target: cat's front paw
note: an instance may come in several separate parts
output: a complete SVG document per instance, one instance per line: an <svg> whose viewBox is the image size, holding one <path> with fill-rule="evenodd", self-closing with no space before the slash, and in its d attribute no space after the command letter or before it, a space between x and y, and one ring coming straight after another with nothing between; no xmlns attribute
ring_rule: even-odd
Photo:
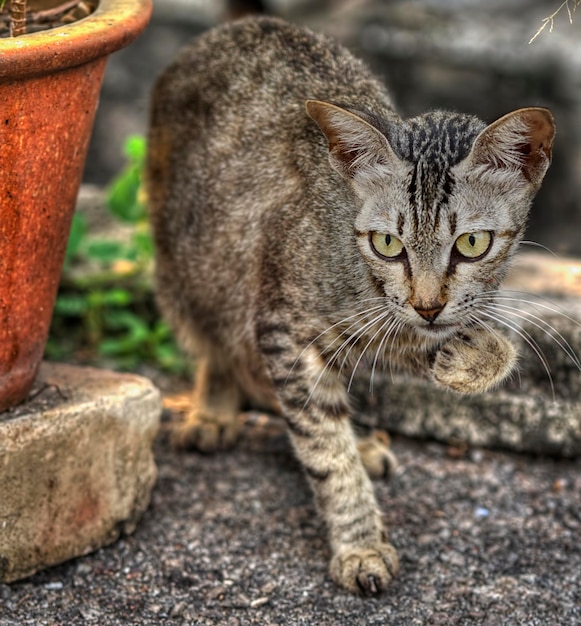
<svg viewBox="0 0 581 626"><path fill-rule="evenodd" d="M433 380L439 385L453 390L459 393L470 394L482 393L498 385L506 379L516 365L517 355L515 348L508 340L499 334L478 328L470 328L457 335L438 350L431 368Z"/></svg>
<svg viewBox="0 0 581 626"><path fill-rule="evenodd" d="M366 595L375 595L385 590L399 569L399 560L395 549L390 543L382 543L370 548L361 548L353 547L335 554L330 565L330 573L336 584L354 593L362 593Z"/></svg>

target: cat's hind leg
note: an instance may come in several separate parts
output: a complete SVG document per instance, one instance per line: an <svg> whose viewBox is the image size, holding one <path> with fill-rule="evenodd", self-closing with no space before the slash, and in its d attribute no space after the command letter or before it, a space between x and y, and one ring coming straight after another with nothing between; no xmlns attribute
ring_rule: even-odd
<svg viewBox="0 0 581 626"><path fill-rule="evenodd" d="M240 430L240 424L238 417L242 400L242 393L229 363L216 351L209 350L197 361L194 387L191 406L183 421L176 424L171 431L171 442L175 447L210 452L231 448L236 443Z"/></svg>
<svg viewBox="0 0 581 626"><path fill-rule="evenodd" d="M365 436L357 436L357 448L364 467L367 473L371 478L376 479L386 478L394 473L398 467L398 463L396 457L390 447L390 439L388 434L384 431L376 430Z"/></svg>

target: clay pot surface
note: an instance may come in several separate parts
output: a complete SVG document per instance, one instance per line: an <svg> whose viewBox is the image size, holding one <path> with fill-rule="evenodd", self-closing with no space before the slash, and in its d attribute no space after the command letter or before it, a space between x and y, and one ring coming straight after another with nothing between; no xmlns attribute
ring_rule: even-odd
<svg viewBox="0 0 581 626"><path fill-rule="evenodd" d="M152 6L150 0L101 0L97 10L85 19L67 26L18 38L0 40L0 202L0 412L24 399L30 390L43 354L51 319L77 194L81 180L107 56L135 39L148 23Z"/></svg>

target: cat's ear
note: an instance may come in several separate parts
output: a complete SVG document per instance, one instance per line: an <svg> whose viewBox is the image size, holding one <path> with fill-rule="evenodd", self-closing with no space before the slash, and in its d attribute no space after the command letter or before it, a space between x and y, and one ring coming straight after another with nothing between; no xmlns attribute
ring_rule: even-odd
<svg viewBox="0 0 581 626"><path fill-rule="evenodd" d="M484 129L476 139L468 158L476 168L493 173L501 180L503 176L514 178L515 173L520 174L535 188L539 187L551 161L555 127L554 118L547 108L523 108L505 115Z"/></svg>
<svg viewBox="0 0 581 626"><path fill-rule="evenodd" d="M368 179L388 174L394 169L399 160L393 151L384 135L378 130L366 121L354 114L333 104L309 99L305 104L307 113L317 124L329 142L329 158L332 166L344 176L349 179L362 182Z"/></svg>

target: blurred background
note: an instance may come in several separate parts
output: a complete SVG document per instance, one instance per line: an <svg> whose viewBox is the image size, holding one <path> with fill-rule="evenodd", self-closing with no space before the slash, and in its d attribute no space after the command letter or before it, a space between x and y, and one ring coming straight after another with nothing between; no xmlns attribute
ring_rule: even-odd
<svg viewBox="0 0 581 626"><path fill-rule="evenodd" d="M558 130L552 166L535 201L526 237L566 257L581 257L581 41L581 7L577 15L572 10L581 0L396 0L229 0L155 0L153 20L135 44L110 57L70 240L46 354L47 358L141 372L164 384L158 372L168 373L170 387L175 376L187 375L188 364L155 307L152 280L154 253L142 183L150 94L155 80L186 42L216 24L248 12L267 12L333 35L366 60L387 83L400 113L406 118L437 107L471 113L489 122L518 107L547 106L554 112ZM581 294L581 264L553 258L548 252L540 248L535 260L528 254L527 284L547 293L565 285ZM529 43L544 24L545 28Z"/></svg>
<svg viewBox="0 0 581 626"><path fill-rule="evenodd" d="M211 26L246 11L264 11L333 35L366 60L387 83L400 113L407 117L434 108L445 108L474 114L489 122L509 111L522 106L548 106L556 117L558 131L553 164L533 209L527 237L563 255L581 255L581 83L581 12L574 14L575 0L563 4L553 21L542 22L561 6L561 0L330 0L314 2L303 0L155 0L153 20L142 37L133 45L110 58L85 173L85 182L106 186L125 164L122 147L126 136L146 133L150 92L155 78L186 42ZM546 27L530 45L531 38L545 22Z"/></svg>

